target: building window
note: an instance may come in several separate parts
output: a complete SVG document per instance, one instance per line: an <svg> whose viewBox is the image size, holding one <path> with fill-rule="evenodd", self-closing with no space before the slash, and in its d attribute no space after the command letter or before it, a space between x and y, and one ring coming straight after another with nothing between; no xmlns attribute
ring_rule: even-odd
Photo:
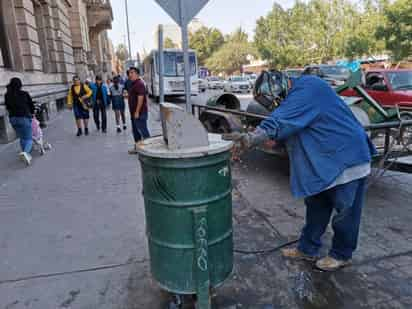
<svg viewBox="0 0 412 309"><path fill-rule="evenodd" d="M6 1L0 0L0 48L1 56L2 58L0 62L0 66L2 66L6 68L11 69L13 68L13 63L10 51L10 42L8 38L6 27L5 16L5 11L4 7Z"/></svg>
<svg viewBox="0 0 412 309"><path fill-rule="evenodd" d="M39 43L40 48L41 52L42 62L43 72L50 72L51 70L49 58L49 53L48 48L44 18L43 13L42 5L35 2L34 3L34 12Z"/></svg>

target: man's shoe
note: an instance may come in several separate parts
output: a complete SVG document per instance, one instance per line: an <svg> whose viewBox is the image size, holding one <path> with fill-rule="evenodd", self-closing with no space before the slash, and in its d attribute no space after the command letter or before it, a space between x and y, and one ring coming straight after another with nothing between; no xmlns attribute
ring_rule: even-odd
<svg viewBox="0 0 412 309"><path fill-rule="evenodd" d="M348 265L351 264L351 260L345 260L347 261L342 260L338 260L332 257L328 256L326 256L316 262L316 267L321 270L326 271L335 271Z"/></svg>
<svg viewBox="0 0 412 309"><path fill-rule="evenodd" d="M117 128L117 133L121 133L122 131L120 127Z"/></svg>
<svg viewBox="0 0 412 309"><path fill-rule="evenodd" d="M84 129L85 133L85 136L88 136L89 135L89 131L88 128L86 128Z"/></svg>
<svg viewBox="0 0 412 309"><path fill-rule="evenodd" d="M304 260L312 262L316 261L318 257L305 254L295 247L296 248L286 248L281 250L282 255L286 258L300 260Z"/></svg>
<svg viewBox="0 0 412 309"><path fill-rule="evenodd" d="M123 129L124 131L128 128L127 127L126 125L123 125Z"/></svg>
<svg viewBox="0 0 412 309"><path fill-rule="evenodd" d="M108 132L105 130L101 130L103 131L101 132L106 134Z"/></svg>
<svg viewBox="0 0 412 309"><path fill-rule="evenodd" d="M136 148L131 148L133 149L128 150L128 154L133 155L139 154L138 153Z"/></svg>

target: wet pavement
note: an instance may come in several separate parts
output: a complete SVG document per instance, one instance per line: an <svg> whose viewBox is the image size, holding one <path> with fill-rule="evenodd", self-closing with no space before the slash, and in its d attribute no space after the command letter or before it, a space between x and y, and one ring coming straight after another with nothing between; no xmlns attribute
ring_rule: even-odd
<svg viewBox="0 0 412 309"><path fill-rule="evenodd" d="M137 158L128 155L127 150L131 143L130 131L116 135L113 125L113 116L110 111L109 133L105 136L93 130L90 137L76 138L71 113L66 111L60 114L45 132L54 149L43 157L35 156L33 165L26 169L16 158L17 144L0 147L0 309L54 309L58 308L105 309L166 308L170 296L159 289L151 278L145 235L143 200L141 194L140 171ZM320 309L387 308L412 308L412 210L410 201L412 196L412 176L398 173L389 173L371 185L364 212L359 245L352 266L332 274L316 271L310 263L289 261L282 258L276 247L297 238L304 219L304 203L291 197L288 185L288 163L259 152L252 152L233 166L234 186L234 217L235 247L238 252L269 250L263 254L235 253L235 268L233 274L222 287L214 291L213 303L215 308L249 308L253 309L286 308ZM150 125L153 135L161 133L156 105L151 105L151 118ZM324 241L326 254L332 232L328 231ZM241 102L247 102L250 97L243 97ZM197 97L197 101L204 101L204 97Z"/></svg>

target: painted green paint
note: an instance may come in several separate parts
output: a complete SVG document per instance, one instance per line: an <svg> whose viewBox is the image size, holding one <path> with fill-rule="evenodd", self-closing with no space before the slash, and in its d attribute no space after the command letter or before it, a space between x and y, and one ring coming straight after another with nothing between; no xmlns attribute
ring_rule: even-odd
<svg viewBox="0 0 412 309"><path fill-rule="evenodd" d="M216 287L231 275L233 264L232 208L231 185L230 152L226 151L220 154L181 159L155 158L143 155L139 156L143 173L143 191L145 203L146 227L150 255L152 275L162 288L174 293L183 294L195 294L198 288L207 286Z"/></svg>

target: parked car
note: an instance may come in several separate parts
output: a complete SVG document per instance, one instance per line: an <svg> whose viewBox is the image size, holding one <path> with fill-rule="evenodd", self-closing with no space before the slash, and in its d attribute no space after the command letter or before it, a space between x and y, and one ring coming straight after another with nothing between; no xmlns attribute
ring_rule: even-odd
<svg viewBox="0 0 412 309"><path fill-rule="evenodd" d="M205 92L208 87L208 85L207 80L199 78L198 80L199 92Z"/></svg>
<svg viewBox="0 0 412 309"><path fill-rule="evenodd" d="M297 78L301 76L303 72L303 69L298 69L298 68L296 69L287 69L283 72L290 78Z"/></svg>
<svg viewBox="0 0 412 309"><path fill-rule="evenodd" d="M342 66L330 65L323 64L319 65L312 65L305 67L302 73L303 74L311 75L315 75L323 79L327 82L333 87L342 86L349 78L351 73L348 69Z"/></svg>
<svg viewBox="0 0 412 309"><path fill-rule="evenodd" d="M227 92L245 92L249 93L251 92L251 88L249 80L245 77L239 76L231 76L224 85L224 91Z"/></svg>
<svg viewBox="0 0 412 309"><path fill-rule="evenodd" d="M208 88L209 89L223 89L224 85L224 83L222 79L218 77L212 76L207 78Z"/></svg>
<svg viewBox="0 0 412 309"><path fill-rule="evenodd" d="M244 76L248 79L248 80L250 84L250 88L253 89L254 86L257 78L257 75L255 74L248 74Z"/></svg>
<svg viewBox="0 0 412 309"><path fill-rule="evenodd" d="M362 86L371 97L381 105L387 108L394 107L397 105L404 110L412 110L412 70L404 69L392 70L376 69L367 71L364 75L364 81ZM357 93L352 89L347 89L340 94L343 96L357 96Z"/></svg>

